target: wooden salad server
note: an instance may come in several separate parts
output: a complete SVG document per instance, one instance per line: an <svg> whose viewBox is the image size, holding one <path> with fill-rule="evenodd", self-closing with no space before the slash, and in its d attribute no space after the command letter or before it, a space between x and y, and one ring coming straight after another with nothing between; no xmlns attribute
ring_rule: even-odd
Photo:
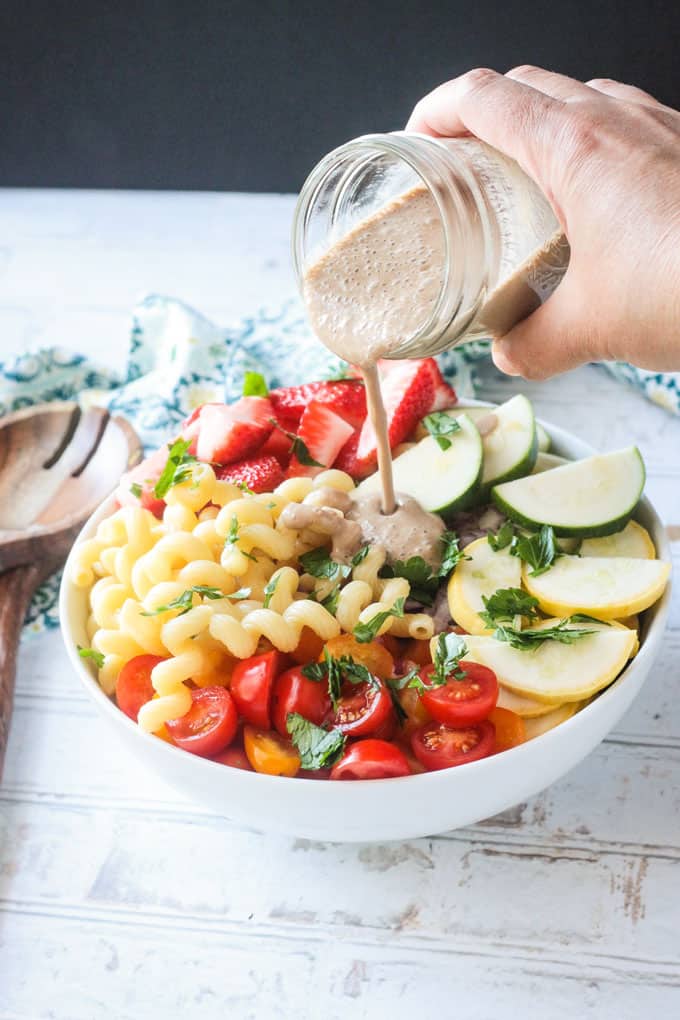
<svg viewBox="0 0 680 1020"><path fill-rule="evenodd" d="M25 408L0 419L0 778L7 741L13 700L17 650L22 626L30 600L37 586L63 564L76 535L97 506L113 491L123 473L140 461L143 451L139 438L125 418L111 417L106 409L93 407L83 411L76 402L55 402Z"/></svg>

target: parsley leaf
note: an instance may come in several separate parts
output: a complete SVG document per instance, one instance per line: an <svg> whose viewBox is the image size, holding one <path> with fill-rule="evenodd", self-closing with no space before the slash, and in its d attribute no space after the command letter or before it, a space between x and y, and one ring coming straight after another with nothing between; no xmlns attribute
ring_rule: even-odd
<svg viewBox="0 0 680 1020"><path fill-rule="evenodd" d="M333 615L336 614L339 598L339 586L335 586L332 590L321 602L321 605L328 610L327 611Z"/></svg>
<svg viewBox="0 0 680 1020"><path fill-rule="evenodd" d="M290 454L296 456L299 463L305 466L322 467L322 468L327 466L312 458L306 443L297 435L284 429L273 417L269 419L271 424L285 435L291 442Z"/></svg>
<svg viewBox="0 0 680 1020"><path fill-rule="evenodd" d="M553 527L543 524L538 533L528 536L517 536L511 547L511 553L529 564L533 568L529 576L537 576L547 571L552 565L554 561L560 554L557 548Z"/></svg>
<svg viewBox="0 0 680 1020"><path fill-rule="evenodd" d="M361 643L366 643L374 639L387 619L391 617L403 618L404 614L404 606L405 600L403 597L395 600L392 607L378 613L366 622L359 622L353 630L353 634L357 641Z"/></svg>
<svg viewBox="0 0 680 1020"><path fill-rule="evenodd" d="M370 545L366 544L357 551L352 558L351 563L353 567L358 566L366 557L370 549Z"/></svg>
<svg viewBox="0 0 680 1020"><path fill-rule="evenodd" d="M578 621L578 613L575 617L569 617L562 620L555 626L543 628L539 630L519 630L509 625L499 624L493 635L497 640L507 642L514 648L525 651L533 650L541 646L545 641L553 640L563 644L569 644L595 632L591 629L573 628L568 625Z"/></svg>
<svg viewBox="0 0 680 1020"><path fill-rule="evenodd" d="M397 693L406 688L416 685L412 682L418 677L419 669L414 667L401 677L393 678L386 681L386 685L389 692L399 725L401 726L407 720L408 715L402 705Z"/></svg>
<svg viewBox="0 0 680 1020"><path fill-rule="evenodd" d="M267 397L269 392L265 379L260 373L253 371L245 371L242 396L252 396Z"/></svg>
<svg viewBox="0 0 680 1020"><path fill-rule="evenodd" d="M236 484L239 489L246 495L255 495L255 492L248 486L246 482L242 481L237 481Z"/></svg>
<svg viewBox="0 0 680 1020"><path fill-rule="evenodd" d="M423 425L434 439L442 450L448 450L452 444L449 436L462 430L458 420L443 411L435 411L426 416L423 420Z"/></svg>
<svg viewBox="0 0 680 1020"><path fill-rule="evenodd" d="M506 521L495 534L491 532L488 533L487 538L489 544L493 551L500 551L510 545L515 537L514 528L511 521Z"/></svg>
<svg viewBox="0 0 680 1020"><path fill-rule="evenodd" d="M300 556L300 562L305 572L317 578L333 580L346 578L351 570L350 566L339 563L333 560L325 547L321 546L308 551Z"/></svg>
<svg viewBox="0 0 680 1020"><path fill-rule="evenodd" d="M463 638L454 632L439 633L436 644L433 664L434 669L429 678L431 686L440 686L446 684L449 679L463 680L467 675L465 671L460 668L459 661L467 652L467 647Z"/></svg>
<svg viewBox="0 0 680 1020"><path fill-rule="evenodd" d="M92 648L87 648L77 645L78 654L82 659L90 658L94 661L97 668L101 669L104 664L105 658L104 654Z"/></svg>
<svg viewBox="0 0 680 1020"><path fill-rule="evenodd" d="M271 578L264 589L264 594L265 596L263 606L265 609L269 608L273 596L276 590L279 578L278 576Z"/></svg>
<svg viewBox="0 0 680 1020"><path fill-rule="evenodd" d="M435 594L439 585L439 576L433 573L429 564L420 556L414 556L404 561L398 560L394 561L391 566L380 572L386 576L402 577L409 581L410 587L410 596L424 605L432 605Z"/></svg>
<svg viewBox="0 0 680 1020"><path fill-rule="evenodd" d="M499 589L490 596L481 596L486 610L479 614L486 627L493 628L504 622L512 622L518 616L533 620L538 619L538 600L521 589L517 588L510 588L506 589Z"/></svg>
<svg viewBox="0 0 680 1020"><path fill-rule="evenodd" d="M446 530L442 535L440 539L443 548L442 563L437 573L440 578L445 578L452 572L460 561L468 558L460 548L458 544L459 540L457 534L453 531Z"/></svg>
<svg viewBox="0 0 680 1020"><path fill-rule="evenodd" d="M309 664L301 668L303 675L318 682L327 680L329 695L334 711L340 698L344 681L348 681L354 684L367 683L374 687L379 687L379 681L369 671L366 667L357 662L350 656L342 656L336 659L324 648L324 658L323 662Z"/></svg>
<svg viewBox="0 0 680 1020"><path fill-rule="evenodd" d="M170 488L187 480L191 474L191 465L197 462L197 458L187 452L191 444L190 440L180 438L170 445L168 459L162 473L154 487L154 495L158 498L163 499Z"/></svg>
<svg viewBox="0 0 680 1020"><path fill-rule="evenodd" d="M138 483L132 483L130 486L130 491L137 499L141 499L142 493L142 486Z"/></svg>
<svg viewBox="0 0 680 1020"><path fill-rule="evenodd" d="M301 767L307 770L314 770L331 766L341 757L345 747L345 736L338 730L325 730L309 721L298 713L289 713L286 718L286 727L293 743L299 752Z"/></svg>
<svg viewBox="0 0 680 1020"><path fill-rule="evenodd" d="M150 617L176 609L180 609L179 616L184 615L193 607L193 595L197 594L207 599L214 600L225 598L243 598L250 594L250 589L245 589L228 596L215 587L200 585L196 585L187 589L173 600L150 611L142 611L141 616Z"/></svg>
<svg viewBox="0 0 680 1020"><path fill-rule="evenodd" d="M225 546L229 545L237 548L239 552L248 559L257 562L257 558L253 554L241 549L238 545L238 540L240 527L238 519L236 514L233 514L231 518L229 531L225 540Z"/></svg>

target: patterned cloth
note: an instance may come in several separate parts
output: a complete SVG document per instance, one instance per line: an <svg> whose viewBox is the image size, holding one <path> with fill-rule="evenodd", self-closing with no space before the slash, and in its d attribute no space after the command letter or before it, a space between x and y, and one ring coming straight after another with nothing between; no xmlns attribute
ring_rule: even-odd
<svg viewBox="0 0 680 1020"><path fill-rule="evenodd" d="M157 448L172 435L188 412L203 402L235 399L240 393L245 370L262 371L271 387L324 378L343 365L310 335L300 303L293 299L271 315L265 309L232 327L219 327L182 302L153 294L143 300L134 310L127 367L121 376L100 368L83 355L58 348L44 349L0 364L0 415L43 401L77 399L82 403L104 406L130 420L147 449ZM603 366L619 378L644 392L649 398L669 410L680 415L680 374L664 375L638 370L622 363ZM460 394L472 396L477 393L475 364L489 355L489 342L473 342L441 355L438 360L448 380ZM23 634L58 627L57 596L60 577L55 575L35 593Z"/></svg>

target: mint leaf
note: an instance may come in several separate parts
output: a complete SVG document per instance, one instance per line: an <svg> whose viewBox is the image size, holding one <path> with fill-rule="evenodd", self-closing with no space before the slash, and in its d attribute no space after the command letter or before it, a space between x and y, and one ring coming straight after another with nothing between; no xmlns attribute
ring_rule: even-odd
<svg viewBox="0 0 680 1020"><path fill-rule="evenodd" d="M191 444L190 440L180 438L170 445L168 459L162 473L154 487L154 495L160 499L164 498L171 487L187 480L191 474L191 465L197 462L197 458L187 452Z"/></svg>
<svg viewBox="0 0 680 1020"><path fill-rule="evenodd" d="M405 600L403 597L395 600L392 607L378 613L366 622L359 622L353 630L353 634L357 641L361 643L366 643L374 639L377 635L384 622L390 617L403 618L404 614L404 606Z"/></svg>
<svg viewBox="0 0 680 1020"><path fill-rule="evenodd" d="M286 718L286 727L293 743L299 752L301 767L306 770L317 770L321 768L332 766L343 754L345 747L345 736L338 730L325 730L306 719L298 713L289 713Z"/></svg>
<svg viewBox="0 0 680 1020"><path fill-rule="evenodd" d="M130 486L130 491L137 499L141 499L142 493L142 486L138 483L132 483Z"/></svg>
<svg viewBox="0 0 680 1020"><path fill-rule="evenodd" d="M423 425L434 439L442 450L446 450L450 448L452 444L449 437L457 432L461 431L461 427L457 419L443 411L435 411L426 416L423 420Z"/></svg>
<svg viewBox="0 0 680 1020"><path fill-rule="evenodd" d="M92 648L87 648L77 645L77 648L79 656L84 659L91 658L95 663L98 669L102 668L104 664L105 658L104 654Z"/></svg>
<svg viewBox="0 0 680 1020"><path fill-rule="evenodd" d="M253 371L245 371L242 396L252 396L267 397L269 392L265 379L260 373Z"/></svg>

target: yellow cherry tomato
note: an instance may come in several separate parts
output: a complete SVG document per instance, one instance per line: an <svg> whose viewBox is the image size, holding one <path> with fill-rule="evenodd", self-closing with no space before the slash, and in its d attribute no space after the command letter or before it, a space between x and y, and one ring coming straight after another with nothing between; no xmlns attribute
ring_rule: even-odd
<svg viewBox="0 0 680 1020"><path fill-rule="evenodd" d="M255 771L269 775L294 777L300 769L300 757L292 743L273 732L259 729L246 724L244 728L244 746L247 758Z"/></svg>

